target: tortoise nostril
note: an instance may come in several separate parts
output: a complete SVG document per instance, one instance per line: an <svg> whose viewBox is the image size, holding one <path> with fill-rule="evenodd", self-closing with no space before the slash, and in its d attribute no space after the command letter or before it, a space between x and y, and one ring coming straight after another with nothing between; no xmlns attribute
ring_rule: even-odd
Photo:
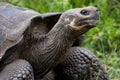
<svg viewBox="0 0 120 80"><path fill-rule="evenodd" d="M99 9L96 9L97 12L99 12Z"/></svg>

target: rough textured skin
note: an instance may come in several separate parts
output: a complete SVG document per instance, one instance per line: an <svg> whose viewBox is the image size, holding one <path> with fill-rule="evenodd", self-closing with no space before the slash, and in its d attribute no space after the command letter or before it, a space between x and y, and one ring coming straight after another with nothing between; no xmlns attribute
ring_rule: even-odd
<svg viewBox="0 0 120 80"><path fill-rule="evenodd" d="M31 65L29 64L30 63L25 60L16 60L6 66L0 73L0 80L34 80L33 70Z"/></svg>
<svg viewBox="0 0 120 80"><path fill-rule="evenodd" d="M106 71L105 70L103 66L100 62L97 57L94 56L91 52L84 48L80 47L73 47L69 50L68 50L67 54L65 56L65 60L63 60L59 65L58 64L56 68L55 66L55 69L47 74L43 79L44 80L108 80L108 76Z"/></svg>
<svg viewBox="0 0 120 80"><path fill-rule="evenodd" d="M97 8L91 6L83 8L77 8L73 9L63 12L61 16L58 14L60 13L41 15L39 14L34 11L25 9L17 8L11 5L5 3L1 3L0 6L0 21L0 26L3 33L5 29L6 30L4 34L6 35L3 40L0 40L2 45L0 45L0 60L2 61L0 64L0 74L2 74L4 73L6 69L10 69L10 66L8 65L13 64L18 65L18 63L13 62L16 61L19 59L25 60L30 63L33 69L34 77L35 75L35 80L40 79L47 73L57 65L58 65L61 60L61 58L63 58L67 51L79 37L81 35L88 31L90 29L97 25L99 17L99 13ZM19 68L14 68L12 71L18 72L17 69L19 70ZM59 16L60 16L60 18L58 17L57 17L57 21L55 16ZM55 25L54 19L57 23ZM8 75L6 75L6 78L10 76ZM48 33L46 32L49 30L50 30ZM4 36L2 35L0 34L0 36ZM22 62L21 65L23 65L24 66ZM6 74L8 73L10 72L6 72ZM48 30L44 29L47 28ZM11 76L14 76L14 72L13 75ZM12 48L15 47L15 49ZM14 14L13 12L14 10ZM53 23L52 21L53 19ZM53 26L54 24L54 28ZM5 55L5 59L4 57Z"/></svg>

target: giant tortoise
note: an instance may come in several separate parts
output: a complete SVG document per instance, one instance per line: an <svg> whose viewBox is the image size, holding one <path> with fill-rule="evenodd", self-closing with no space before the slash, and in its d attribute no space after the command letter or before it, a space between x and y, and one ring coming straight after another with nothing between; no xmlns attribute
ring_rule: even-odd
<svg viewBox="0 0 120 80"><path fill-rule="evenodd" d="M27 9L14 6L10 4L1 2L0 5L0 80L38 80L42 79L44 75L48 73L51 69L55 68L61 61L64 57L67 52L72 47L74 43L79 37L90 29L94 27L98 22L99 16L99 12L97 8L95 7L90 6L88 7L71 9L62 13L54 13L40 14L35 11Z"/></svg>

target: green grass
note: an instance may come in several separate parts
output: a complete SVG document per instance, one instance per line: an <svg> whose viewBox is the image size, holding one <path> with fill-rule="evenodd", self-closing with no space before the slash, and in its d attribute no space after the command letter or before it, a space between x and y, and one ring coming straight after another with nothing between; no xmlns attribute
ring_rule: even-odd
<svg viewBox="0 0 120 80"><path fill-rule="evenodd" d="M3 1L11 3L15 5L29 8L33 9L41 13L52 12L61 12L71 8L87 6L90 5L98 7L100 9L101 17L100 16L100 21L99 25L95 28L86 33L86 38L85 42L83 46L87 48L93 52L101 61L105 66L106 70L108 71L110 80L120 80L120 0L0 0L1 1Z"/></svg>

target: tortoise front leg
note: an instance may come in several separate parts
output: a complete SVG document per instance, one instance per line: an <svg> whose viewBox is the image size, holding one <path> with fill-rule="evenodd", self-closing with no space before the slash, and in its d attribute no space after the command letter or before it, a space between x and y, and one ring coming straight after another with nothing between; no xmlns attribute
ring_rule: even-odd
<svg viewBox="0 0 120 80"><path fill-rule="evenodd" d="M54 80L108 80L108 76L106 71L105 70L103 66L100 62L97 57L93 55L90 51L84 48L80 47L72 47L67 53L66 57L65 55L65 60L58 65L54 70L56 75L56 79Z"/></svg>
<svg viewBox="0 0 120 80"><path fill-rule="evenodd" d="M54 68L55 69L51 71L46 75L44 76L42 80L108 80L108 76L106 71L105 70L103 66L100 62L97 57L93 55L90 51L84 48L80 47L72 47L72 48L68 50L67 54L65 55L65 59L58 65Z"/></svg>
<svg viewBox="0 0 120 80"><path fill-rule="evenodd" d="M7 65L0 73L0 80L34 80L33 70L31 65L30 65L28 61L20 59L19 60L15 60L15 61Z"/></svg>

